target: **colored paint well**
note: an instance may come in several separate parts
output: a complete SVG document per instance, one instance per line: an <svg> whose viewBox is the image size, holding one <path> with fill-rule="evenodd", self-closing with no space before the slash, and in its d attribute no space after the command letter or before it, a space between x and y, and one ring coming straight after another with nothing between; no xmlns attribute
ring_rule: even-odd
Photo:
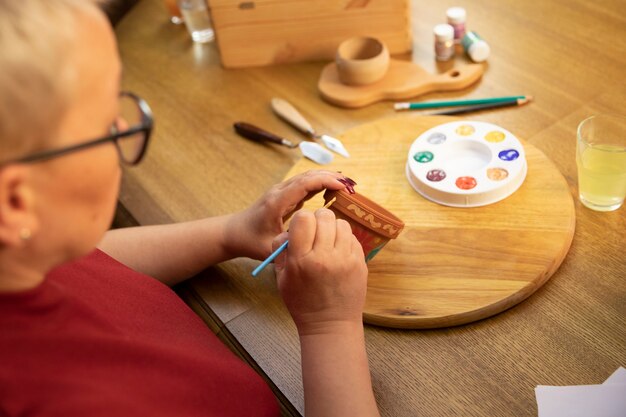
<svg viewBox="0 0 626 417"><path fill-rule="evenodd" d="M496 181L500 181L506 179L509 175L507 170L502 168L491 168L487 169L487 177L491 180Z"/></svg>
<svg viewBox="0 0 626 417"><path fill-rule="evenodd" d="M455 185L460 189L464 190L468 190L473 188L477 186L477 182L475 178L470 176L463 176L456 179Z"/></svg>
<svg viewBox="0 0 626 417"><path fill-rule="evenodd" d="M461 136L469 136L475 133L475 128L471 125L466 125L461 125L455 129L456 133Z"/></svg>
<svg viewBox="0 0 626 417"><path fill-rule="evenodd" d="M499 152L498 156L501 160L506 161L512 161L516 160L519 156L519 152L517 150L513 149L507 149L500 152Z"/></svg>
<svg viewBox="0 0 626 417"><path fill-rule="evenodd" d="M427 151L421 151L416 153L415 153L413 157L415 161L416 161L420 163L427 163L433 160L435 155L431 152Z"/></svg>
<svg viewBox="0 0 626 417"><path fill-rule="evenodd" d="M442 133L436 132L430 135L427 139L428 142L432 144L441 144L445 142L446 141L446 137L447 136Z"/></svg>
<svg viewBox="0 0 626 417"><path fill-rule="evenodd" d="M485 136L485 140L489 142L494 143L502 142L505 138L505 134L499 131L492 131L486 134Z"/></svg>
<svg viewBox="0 0 626 417"><path fill-rule="evenodd" d="M426 178L430 181L434 182L438 182L444 180L447 176L444 170L440 169L432 169L434 170L430 170L426 175Z"/></svg>

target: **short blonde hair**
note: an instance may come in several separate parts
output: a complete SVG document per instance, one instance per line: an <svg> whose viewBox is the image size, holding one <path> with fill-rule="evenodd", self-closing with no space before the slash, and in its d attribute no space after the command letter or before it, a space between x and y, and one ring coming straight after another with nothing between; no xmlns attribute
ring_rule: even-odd
<svg viewBox="0 0 626 417"><path fill-rule="evenodd" d="M87 0L56 0L52 1L32 0L0 0L0 76L0 162L31 152L45 148L54 137L73 92L73 81L76 77L71 55L75 39L76 23L81 11L94 8L94 2Z"/></svg>

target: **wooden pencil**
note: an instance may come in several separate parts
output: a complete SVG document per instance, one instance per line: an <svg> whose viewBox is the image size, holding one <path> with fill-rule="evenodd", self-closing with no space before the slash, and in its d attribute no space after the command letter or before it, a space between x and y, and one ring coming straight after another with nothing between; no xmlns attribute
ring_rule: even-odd
<svg viewBox="0 0 626 417"><path fill-rule="evenodd" d="M454 107L471 105L488 104L513 101L514 100L527 98L525 97L527 96L520 95L516 96L511 96L497 97L474 99L453 100L443 101L434 101L415 103L405 102L407 103L395 103L393 107L397 110L411 110L428 109L442 107Z"/></svg>
<svg viewBox="0 0 626 417"><path fill-rule="evenodd" d="M494 103L481 104L453 109L437 112L426 114L429 115L451 115L467 113L481 110L513 106L519 106L523 105L532 101L532 97L528 95L527 97L519 99Z"/></svg>

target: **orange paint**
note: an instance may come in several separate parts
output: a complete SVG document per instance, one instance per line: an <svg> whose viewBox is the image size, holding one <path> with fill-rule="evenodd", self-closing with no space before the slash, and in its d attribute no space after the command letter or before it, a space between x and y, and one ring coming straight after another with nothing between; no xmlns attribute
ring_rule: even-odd
<svg viewBox="0 0 626 417"><path fill-rule="evenodd" d="M455 183L456 185L459 189L468 190L473 188L476 187L477 183L476 179L474 177L468 176L458 177Z"/></svg>

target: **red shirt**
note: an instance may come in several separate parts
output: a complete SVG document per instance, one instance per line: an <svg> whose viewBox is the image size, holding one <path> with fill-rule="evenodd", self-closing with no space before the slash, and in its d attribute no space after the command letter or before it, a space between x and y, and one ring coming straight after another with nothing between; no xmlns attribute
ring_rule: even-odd
<svg viewBox="0 0 626 417"><path fill-rule="evenodd" d="M279 416L279 409L271 390L257 374L228 350L206 326L171 289L153 278L133 271L99 250L84 258L53 270L38 288L18 293L0 293L0 415L7 416L155 417L162 416Z"/></svg>

